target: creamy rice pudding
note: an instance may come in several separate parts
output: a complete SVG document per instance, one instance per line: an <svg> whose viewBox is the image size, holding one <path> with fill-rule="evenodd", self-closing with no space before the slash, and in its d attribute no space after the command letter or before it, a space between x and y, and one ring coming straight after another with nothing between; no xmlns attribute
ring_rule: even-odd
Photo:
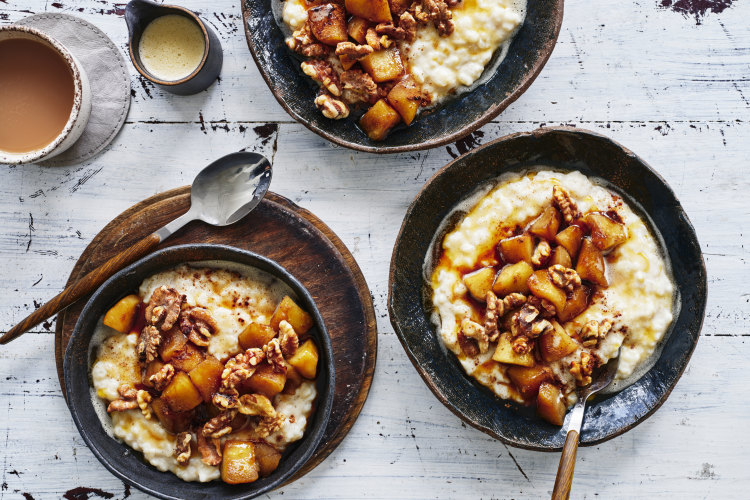
<svg viewBox="0 0 750 500"><path fill-rule="evenodd" d="M113 436L143 454L145 460L161 471L170 471L185 481L209 481L220 479L231 484L251 482L275 471L287 446L302 438L315 404L318 350L308 331L313 327L312 317L293 302L291 289L264 271L228 263L202 263L198 266L182 265L146 278L136 293L124 297L104 315L92 341L97 357L92 367L93 395L105 429Z"/></svg>
<svg viewBox="0 0 750 500"><path fill-rule="evenodd" d="M503 176L494 187L478 192L459 208L467 213L439 243L439 259L425 264L432 290L433 317L445 346L456 355L465 371L500 397L523 403L536 403L540 416L560 426L566 409L575 402L575 387L590 384L592 371L621 351L617 379L624 380L646 367L673 319L674 287L657 239L644 221L620 197L578 172L564 173L541 171Z"/></svg>
<svg viewBox="0 0 750 500"><path fill-rule="evenodd" d="M526 0L349 0L327 3L304 0L284 0L282 14L283 23L292 32L287 41L288 47L306 58L301 65L304 73L318 83L321 89L314 103L327 118L338 119L349 117L351 107L369 107L358 123L372 140L383 140L394 126L402 122L408 125L414 120L420 109L437 104L447 97L469 88L477 82L496 53L496 65L503 59L513 36L525 18Z"/></svg>

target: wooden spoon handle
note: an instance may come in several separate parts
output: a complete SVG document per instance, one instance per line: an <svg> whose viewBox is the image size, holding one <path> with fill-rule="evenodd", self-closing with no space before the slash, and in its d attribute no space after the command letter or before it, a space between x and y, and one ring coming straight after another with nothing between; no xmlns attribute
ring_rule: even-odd
<svg viewBox="0 0 750 500"><path fill-rule="evenodd" d="M579 438L578 432L574 430L570 430L567 435L562 452L552 495L551 500L567 500L570 495L573 477Z"/></svg>
<svg viewBox="0 0 750 500"><path fill-rule="evenodd" d="M0 338L0 344L6 344L40 323L92 292L115 273L151 251L163 240L158 233L154 233L118 254L74 283L12 328Z"/></svg>

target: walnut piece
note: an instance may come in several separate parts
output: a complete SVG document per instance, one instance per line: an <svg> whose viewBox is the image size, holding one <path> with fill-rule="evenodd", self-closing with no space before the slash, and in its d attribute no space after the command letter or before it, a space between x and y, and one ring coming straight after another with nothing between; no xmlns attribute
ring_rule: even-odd
<svg viewBox="0 0 750 500"><path fill-rule="evenodd" d="M582 341L582 345L585 347L595 347L606 335L612 329L612 323L608 320L603 320L600 324L594 320L589 320L582 328L580 333Z"/></svg>
<svg viewBox="0 0 750 500"><path fill-rule="evenodd" d="M216 332L218 328L214 320L207 309L200 307L193 307L182 311L179 322L181 331L196 345L204 347L208 346L211 336Z"/></svg>
<svg viewBox="0 0 750 500"><path fill-rule="evenodd" d="M454 24L452 20L452 14L447 3L443 0L422 0L422 11L427 14L428 18L435 26L440 36L448 36L454 32Z"/></svg>
<svg viewBox="0 0 750 500"><path fill-rule="evenodd" d="M212 402L217 408L224 409L231 409L239 407L238 391L235 389L232 394L218 393L214 394L212 398Z"/></svg>
<svg viewBox="0 0 750 500"><path fill-rule="evenodd" d="M174 453L178 464L183 465L187 464L189 462L191 455L191 447L192 435L188 432L181 432L176 436L175 449Z"/></svg>
<svg viewBox="0 0 750 500"><path fill-rule="evenodd" d="M388 48L392 45L391 39L386 35L378 35L376 29L371 27L367 29L365 36L366 43L375 51L383 49Z"/></svg>
<svg viewBox="0 0 750 500"><path fill-rule="evenodd" d="M232 428L230 424L237 414L237 409L231 409L225 411L209 420L206 422L201 430L201 434L204 436L214 438L219 438L232 432Z"/></svg>
<svg viewBox="0 0 750 500"><path fill-rule="evenodd" d="M160 330L156 327L152 325L147 325L141 332L136 348L139 361L143 363L149 363L157 357L158 352L158 348L162 340L162 335Z"/></svg>
<svg viewBox="0 0 750 500"><path fill-rule="evenodd" d="M581 286L581 278L575 270L559 264L556 264L547 269L548 274L553 284L558 287L566 290L572 292L576 287Z"/></svg>
<svg viewBox="0 0 750 500"><path fill-rule="evenodd" d="M152 397L148 391L144 390L137 390L136 400L137 404L141 411L143 415L146 419L152 419L152 414L150 404L152 400Z"/></svg>
<svg viewBox="0 0 750 500"><path fill-rule="evenodd" d="M390 22L378 23L375 28L376 34L383 36L384 35L392 39L401 40L405 40L416 35L416 28L413 33L408 32L400 26L396 26ZM411 17L411 14L405 13L407 16ZM413 41L412 37L409 41Z"/></svg>
<svg viewBox="0 0 750 500"><path fill-rule="evenodd" d="M281 348L281 346L278 338L274 338L263 347L263 352L265 353L266 361L273 366L274 371L281 373L286 373L286 365Z"/></svg>
<svg viewBox="0 0 750 500"><path fill-rule="evenodd" d="M479 348L480 353L486 353L489 348L489 338L483 326L465 317L461 324L461 332L468 338L476 340Z"/></svg>
<svg viewBox="0 0 750 500"><path fill-rule="evenodd" d="M536 247L531 258L531 262L534 266L539 267L543 266L549 258L552 250L550 244L546 241L542 239Z"/></svg>
<svg viewBox="0 0 750 500"><path fill-rule="evenodd" d="M580 217L576 203L572 199L566 189L560 186L556 185L553 188L553 200L561 212L566 223L570 224L574 220Z"/></svg>
<svg viewBox="0 0 750 500"><path fill-rule="evenodd" d="M335 54L339 56L345 55L357 60L362 58L374 52L374 49L368 45L359 45L349 41L338 43L335 50Z"/></svg>
<svg viewBox="0 0 750 500"><path fill-rule="evenodd" d="M276 412L270 400L266 396L258 394L245 394L240 397L238 410L241 414L254 416L269 417L274 417Z"/></svg>
<svg viewBox="0 0 750 500"><path fill-rule="evenodd" d="M284 320L279 323L279 342L282 354L286 357L292 356L297 350L299 346L299 341L298 336L291 324Z"/></svg>
<svg viewBox="0 0 750 500"><path fill-rule="evenodd" d="M179 316L182 304L186 297L175 289L164 285L154 290L152 294L145 311L145 316L147 323L158 327L163 331L167 331L173 327Z"/></svg>
<svg viewBox="0 0 750 500"><path fill-rule="evenodd" d="M585 386L590 384L592 380L591 374L592 374L594 366L594 359L587 351L581 351L580 361L571 361L569 372L574 376L578 386Z"/></svg>
<svg viewBox="0 0 750 500"><path fill-rule="evenodd" d="M139 408L139 404L137 400L137 391L131 386L127 384L121 384L118 388L118 393L121 397L121 399L117 399L113 401L108 405L107 410L108 413L124 411Z"/></svg>
<svg viewBox="0 0 750 500"><path fill-rule="evenodd" d="M279 430L281 427L285 418L284 414L278 413L273 417L266 417L261 419L256 426L255 431L260 438L266 438L271 434Z"/></svg>
<svg viewBox="0 0 750 500"><path fill-rule="evenodd" d="M198 450L201 455L202 462L210 466L216 466L222 463L221 448L221 441L217 438L209 439L201 432L197 432L197 440Z"/></svg>
<svg viewBox="0 0 750 500"><path fill-rule="evenodd" d="M538 296L531 295L528 299L527 303L539 310L542 317L548 319L554 317L557 313L555 305L551 302L549 300L537 297Z"/></svg>
<svg viewBox="0 0 750 500"><path fill-rule="evenodd" d="M349 109L347 105L340 100L336 99L326 92L321 92L316 98L314 102L316 106L326 118L333 119L341 119L349 117Z"/></svg>
<svg viewBox="0 0 750 500"><path fill-rule="evenodd" d="M253 375L258 364L262 362L265 357L263 350L256 348L252 348L238 354L227 361L221 376L222 383L221 386L221 392L231 394L236 393L236 386Z"/></svg>
<svg viewBox="0 0 750 500"><path fill-rule="evenodd" d="M155 389L159 391L163 391L169 384L174 376L175 372L173 365L169 364L165 364L157 373L149 377L149 382L153 385Z"/></svg>
<svg viewBox="0 0 750 500"><path fill-rule="evenodd" d="M502 304L491 290L486 293L486 306L484 326L485 332L490 342L495 342L498 340L500 333L498 327L498 307L503 307Z"/></svg>
<svg viewBox="0 0 750 500"><path fill-rule="evenodd" d="M310 59L312 60L302 62L301 67L304 73L319 84L334 96L338 97L342 94L339 86L338 77L334 69L329 62L321 59Z"/></svg>
<svg viewBox="0 0 750 500"><path fill-rule="evenodd" d="M309 57L318 58L326 56L329 52L330 49L325 45L315 41L311 33L309 24L307 23L300 29L293 32L292 36L286 39L286 45L292 50L304 56Z"/></svg>
<svg viewBox="0 0 750 500"><path fill-rule="evenodd" d="M345 102L349 104L354 104L360 102L370 103L375 101L378 97L378 85L372 79L370 75L359 70L351 69L340 74L340 81L342 88L342 97Z"/></svg>

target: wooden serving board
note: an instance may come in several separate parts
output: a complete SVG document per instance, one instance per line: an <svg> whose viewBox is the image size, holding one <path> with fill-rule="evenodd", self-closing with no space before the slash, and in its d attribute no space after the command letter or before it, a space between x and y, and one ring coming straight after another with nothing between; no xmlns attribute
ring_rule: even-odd
<svg viewBox="0 0 750 500"><path fill-rule="evenodd" d="M333 407L324 436L314 455L294 479L306 474L329 455L347 434L360 412L368 394L374 372L377 348L376 322L370 291L354 258L335 233L314 215L283 197L269 192L259 206L245 218L233 225L219 228L198 221L192 222L161 244L159 248L186 243L207 243L224 244L252 251L275 260L288 270L309 290L319 309L330 335L334 353L335 375L335 391ZM111 257L187 211L190 205L190 188L186 186L156 195L133 206L111 221L93 240L82 254L70 275L68 285ZM58 315L56 327L55 350L59 380L64 394L63 362L64 352L85 301L81 300Z"/></svg>

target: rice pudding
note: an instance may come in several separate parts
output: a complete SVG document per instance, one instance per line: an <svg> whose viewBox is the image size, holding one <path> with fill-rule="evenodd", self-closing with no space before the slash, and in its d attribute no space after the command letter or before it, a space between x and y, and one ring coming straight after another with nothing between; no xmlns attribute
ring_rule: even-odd
<svg viewBox="0 0 750 500"><path fill-rule="evenodd" d="M537 405L540 416L560 426L566 409L576 401L575 387L590 384L592 371L615 355L621 347L617 380L622 381L639 375L650 363L658 345L672 323L675 289L657 238L650 231L645 221L620 197L578 172L562 173L545 170L523 174L511 174L501 177L494 186L481 190L457 208L467 213L437 244L436 260L425 262L432 293L433 318L445 346L456 355L466 373L504 399Z"/></svg>
<svg viewBox="0 0 750 500"><path fill-rule="evenodd" d="M178 266L145 279L137 292L123 298L102 317L91 344L97 355L91 369L93 401L109 434L142 453L144 459L159 470L171 472L186 481L206 482L219 479L232 484L251 482L274 472L287 446L302 438L315 405L318 350L309 332L314 325L312 317L295 303L293 291L276 278L258 269L221 262Z"/></svg>
<svg viewBox="0 0 750 500"><path fill-rule="evenodd" d="M409 126L421 109L438 104L445 98L470 88L478 82L496 53L495 64L499 64L505 56L512 38L525 19L526 0L345 0L344 4L313 2L306 0L284 0L281 15L284 24L291 34L287 39L289 48L306 58L301 64L302 71L320 85L320 92L314 102L326 118L339 119L348 117L352 107L368 107L358 122L372 140L383 140L394 126L402 122Z"/></svg>

